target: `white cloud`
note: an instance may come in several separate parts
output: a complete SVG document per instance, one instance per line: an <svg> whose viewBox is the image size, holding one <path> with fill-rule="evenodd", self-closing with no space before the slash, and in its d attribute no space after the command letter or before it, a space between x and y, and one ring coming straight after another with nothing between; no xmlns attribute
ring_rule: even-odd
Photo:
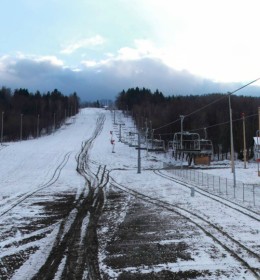
<svg viewBox="0 0 260 280"><path fill-rule="evenodd" d="M6 55L5 55L1 57L0 58L0 71L2 71L6 70L7 67L6 67L11 61L9 60L11 60L10 56Z"/></svg>
<svg viewBox="0 0 260 280"><path fill-rule="evenodd" d="M37 62L47 62L51 64L51 65L60 66L64 66L64 65L63 61L59 59L55 56L43 56L39 57L35 57L34 61L35 60Z"/></svg>
<svg viewBox="0 0 260 280"><path fill-rule="evenodd" d="M0 57L0 65L4 66L5 65L15 64L20 61L24 60L33 61L39 63L49 63L54 66L64 66L64 62L56 57L57 56L45 56L31 55L27 55L21 52L17 52L16 56L11 56L7 55Z"/></svg>
<svg viewBox="0 0 260 280"><path fill-rule="evenodd" d="M246 1L242 0L221 0L217 1L199 0L195 1L191 0L143 0L141 1L133 0L137 6L139 11L150 25L152 32L152 39L160 49L161 53L158 56L168 65L176 69L181 70L185 69L195 74L203 77L226 82L238 81L242 82L254 79L260 75L259 67L260 63L260 56L258 55L260 47L260 40L258 34L258 28L260 25L260 18L258 15L260 7L260 2L257 0L250 0Z"/></svg>
<svg viewBox="0 0 260 280"><path fill-rule="evenodd" d="M96 35L96 36L79 40L80 41L74 42L72 43L67 45L66 47L61 50L61 53L66 54L71 54L77 50L81 48L86 48L86 47L102 45L105 43L105 39L101 36L100 35Z"/></svg>
<svg viewBox="0 0 260 280"><path fill-rule="evenodd" d="M82 64L83 65L87 67L94 67L98 65L98 63L94 60L85 60L81 62Z"/></svg>
<svg viewBox="0 0 260 280"><path fill-rule="evenodd" d="M88 67L84 69L73 69L55 66L50 62L39 63L34 60L22 59L13 64L6 65L7 72L1 73L0 78L0 83L5 86L13 88L25 87L32 91L39 90L45 92L57 88L62 92L66 94L76 91L83 100L93 100L105 98L109 98L113 99L117 93L124 89L137 86L149 88L153 91L157 89L161 90L165 94L202 94L214 92L225 92L232 91L241 85L227 84L217 84L209 80L201 79L185 71L175 71L168 67L159 60L151 58L143 58L143 59L127 61L117 60L110 60L109 63L98 64L98 66ZM251 89L250 94L253 93Z"/></svg>
<svg viewBox="0 0 260 280"><path fill-rule="evenodd" d="M130 48L131 47L124 47L118 50L117 54L114 58L114 59L119 60L135 60L150 57L158 58L162 58L162 53L161 49L157 48L151 40L137 39L135 40L134 41L134 47Z"/></svg>
<svg viewBox="0 0 260 280"><path fill-rule="evenodd" d="M151 58L156 59L163 60L163 50L159 48L157 48L151 40L137 39L132 43L134 43L134 47L123 47L119 49L116 53L105 53L106 58L105 59L97 60L84 60L80 63L86 67L93 67L108 66L114 62L124 62L135 61L140 60L146 58Z"/></svg>

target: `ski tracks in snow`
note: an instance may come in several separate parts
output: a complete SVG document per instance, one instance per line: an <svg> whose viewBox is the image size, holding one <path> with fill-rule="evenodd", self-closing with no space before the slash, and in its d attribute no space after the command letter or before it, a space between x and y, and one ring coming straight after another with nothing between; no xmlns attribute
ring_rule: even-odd
<svg viewBox="0 0 260 280"><path fill-rule="evenodd" d="M58 166L56 168L52 176L49 180L38 187L34 190L26 193L18 197L13 197L9 199L6 200L3 205L0 205L0 217L4 216L6 214L15 207L22 203L23 201L32 196L38 192L53 185L59 178L62 170L65 166L67 163L72 152L67 152L64 156L62 160Z"/></svg>

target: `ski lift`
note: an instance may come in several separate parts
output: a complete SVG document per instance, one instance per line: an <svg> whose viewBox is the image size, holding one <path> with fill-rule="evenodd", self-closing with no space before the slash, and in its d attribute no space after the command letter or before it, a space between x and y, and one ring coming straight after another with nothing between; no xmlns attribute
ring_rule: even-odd
<svg viewBox="0 0 260 280"><path fill-rule="evenodd" d="M168 146L167 144L168 150L173 149L173 141L168 141Z"/></svg>
<svg viewBox="0 0 260 280"><path fill-rule="evenodd" d="M257 159L255 160L260 159L260 133L259 129L256 133L256 137L253 137L254 143L254 158Z"/></svg>
<svg viewBox="0 0 260 280"><path fill-rule="evenodd" d="M186 131L182 132L178 132L174 134L173 143L173 148L176 156L180 153L195 152L200 150L199 143L200 138L199 134L195 133L191 133Z"/></svg>
<svg viewBox="0 0 260 280"><path fill-rule="evenodd" d="M138 147L138 140L136 134L136 133L131 131L131 132L128 133L128 138L129 136L128 140L129 138L128 144L129 142L129 147Z"/></svg>
<svg viewBox="0 0 260 280"><path fill-rule="evenodd" d="M147 139L147 150L153 152L165 152L165 141L160 139Z"/></svg>
<svg viewBox="0 0 260 280"><path fill-rule="evenodd" d="M197 133L193 133L186 131L182 131L184 132L178 132L174 134L173 143L173 154L175 158L175 159L180 158L185 156L188 161L189 166L190 165L193 159L195 164L203 164L209 165L210 163L211 157L213 153L213 146L211 140L205 139L200 139L200 135Z"/></svg>

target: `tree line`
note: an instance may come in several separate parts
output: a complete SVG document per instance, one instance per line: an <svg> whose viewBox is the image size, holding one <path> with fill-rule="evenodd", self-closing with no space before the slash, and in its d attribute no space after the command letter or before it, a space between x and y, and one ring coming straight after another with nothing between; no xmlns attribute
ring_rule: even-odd
<svg viewBox="0 0 260 280"><path fill-rule="evenodd" d="M147 127L154 133L154 138L159 138L166 141L173 140L174 132L181 132L181 125L180 116L184 115L183 128L184 131L195 132L200 134L201 139L207 138L212 140L215 154L220 151L226 153L230 151L230 128L229 99L227 94L222 94L218 93L201 95L180 95L166 96L158 90L154 92L148 89L135 87L119 93L116 99L116 104L117 108L131 113L139 129L143 129ZM245 113L246 139L247 151L252 151L253 139L258 129L258 108L260 105L260 97L230 95L232 111L233 125L234 149L242 157L243 143L243 128L242 113Z"/></svg>
<svg viewBox="0 0 260 280"><path fill-rule="evenodd" d="M0 90L0 118L1 122L0 124L2 141L13 141L21 138L23 139L34 138L44 134L49 134L55 129L59 128L66 118L77 114L79 109L79 99L76 93L66 96L56 89L51 92L48 92L43 94L38 91L34 93L30 93L27 89L20 88L13 91L9 88L3 87Z"/></svg>

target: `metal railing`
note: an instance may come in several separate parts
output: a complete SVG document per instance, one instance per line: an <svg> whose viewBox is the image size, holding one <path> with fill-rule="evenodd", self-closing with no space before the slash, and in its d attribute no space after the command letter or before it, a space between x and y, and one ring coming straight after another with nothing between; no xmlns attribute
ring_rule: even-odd
<svg viewBox="0 0 260 280"><path fill-rule="evenodd" d="M209 192L225 198L230 200L234 200L239 203L248 204L246 205L250 207L255 206L260 206L260 184L247 184L236 180L236 184L235 188L233 180L210 174L193 169L173 169L172 171L174 175L182 178L188 181L197 184L201 188Z"/></svg>

